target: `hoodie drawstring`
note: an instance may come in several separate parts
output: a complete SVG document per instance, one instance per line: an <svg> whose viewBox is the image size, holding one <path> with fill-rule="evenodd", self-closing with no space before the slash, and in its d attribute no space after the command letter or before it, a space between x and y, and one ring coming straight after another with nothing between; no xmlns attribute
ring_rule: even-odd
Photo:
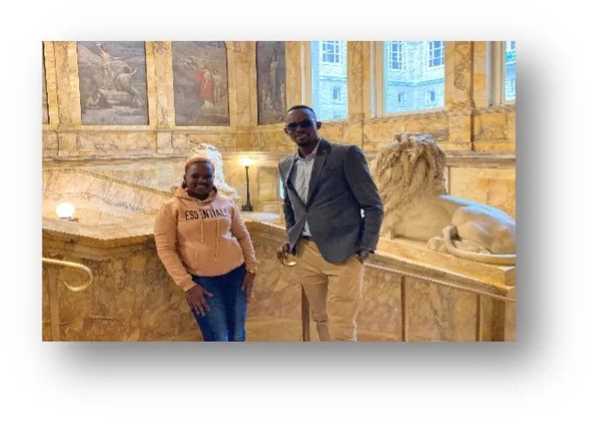
<svg viewBox="0 0 600 427"><path fill-rule="evenodd" d="M216 259L218 255L219 248L219 244L220 240L219 237L220 237L219 233L220 229L220 222L218 219L216 222L216 233L214 258Z"/></svg>

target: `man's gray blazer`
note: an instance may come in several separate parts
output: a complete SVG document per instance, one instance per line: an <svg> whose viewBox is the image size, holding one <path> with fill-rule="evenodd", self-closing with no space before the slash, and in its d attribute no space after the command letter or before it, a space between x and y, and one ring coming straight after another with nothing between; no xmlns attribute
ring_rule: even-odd
<svg viewBox="0 0 600 427"><path fill-rule="evenodd" d="M284 211L289 242L294 252L307 220L311 234L323 257L328 261L334 263L342 262L362 249L375 251L383 216L383 206L376 187L369 172L366 160L362 152L357 146L333 144L321 138L311 174L306 205L301 199L295 189L290 175L297 156L291 156L279 162L279 172L284 184ZM365 216L361 216L361 209Z"/></svg>

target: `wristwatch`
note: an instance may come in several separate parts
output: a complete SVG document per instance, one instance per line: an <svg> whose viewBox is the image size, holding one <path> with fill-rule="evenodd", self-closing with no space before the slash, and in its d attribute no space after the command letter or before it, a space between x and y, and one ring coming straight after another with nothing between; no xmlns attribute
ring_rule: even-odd
<svg viewBox="0 0 600 427"><path fill-rule="evenodd" d="M255 275L257 271L257 268L255 267L253 268L246 268L246 271L251 274L254 274Z"/></svg>

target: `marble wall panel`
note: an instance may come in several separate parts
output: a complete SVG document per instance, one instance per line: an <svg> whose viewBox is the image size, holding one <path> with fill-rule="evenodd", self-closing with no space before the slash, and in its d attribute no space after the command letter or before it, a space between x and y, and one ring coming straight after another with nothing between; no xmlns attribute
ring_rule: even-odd
<svg viewBox="0 0 600 427"><path fill-rule="evenodd" d="M407 341L475 341L477 336L477 297L471 294L438 286L414 279L406 278Z"/></svg>
<svg viewBox="0 0 600 427"><path fill-rule="evenodd" d="M48 102L48 98L46 84L46 73L44 60L42 60L42 117L42 124L49 124Z"/></svg>
<svg viewBox="0 0 600 427"><path fill-rule="evenodd" d="M127 253L98 260L69 254L67 259L85 264L91 268L95 277L93 284L85 291L73 293L58 283L51 284L48 270L58 268L53 266L44 268L43 282L45 287L54 286L58 289L58 296L60 316L60 340L71 341L171 340L181 338L198 340L201 338L181 290L174 285L168 277L156 255L154 248L132 247ZM50 303L46 293L43 300L44 338L51 338L48 308ZM78 283L77 273L59 267L58 281L65 279L74 284ZM51 250L45 248L45 256L59 256Z"/></svg>
<svg viewBox="0 0 600 427"><path fill-rule="evenodd" d="M43 129L45 131L50 131L56 129L59 121L58 114L57 86L56 73L56 57L54 47L54 42L42 42L43 50L43 67L44 71L43 78L43 84L45 91L48 120L44 122Z"/></svg>
<svg viewBox="0 0 600 427"><path fill-rule="evenodd" d="M272 153L279 153L284 154L293 152L296 146L283 131L283 124L266 127L259 127L256 133L257 143L257 151L266 151Z"/></svg>
<svg viewBox="0 0 600 427"><path fill-rule="evenodd" d="M83 131L78 134L78 143L77 156L81 157L96 158L102 157L107 158L114 157L116 152L121 156L136 155L152 155L156 150L156 135L151 132L87 132Z"/></svg>
<svg viewBox="0 0 600 427"><path fill-rule="evenodd" d="M346 123L342 122L324 122L320 130L320 136L326 139L331 142L347 144L348 142L344 140L345 131Z"/></svg>
<svg viewBox="0 0 600 427"><path fill-rule="evenodd" d="M296 41L286 41L286 93L287 109L295 105L302 104L304 86L306 82L303 82L303 59L305 54L303 51L303 43Z"/></svg>
<svg viewBox="0 0 600 427"><path fill-rule="evenodd" d="M52 266L43 268L43 336L45 340L87 341L170 340L201 340L201 335L185 301L183 292L172 283L156 254L153 245L131 247L118 255L114 254L95 259L70 253L65 256L71 261L80 262L90 267L96 277L91 287L82 292L71 292L60 284L63 279L76 286L81 279L80 273ZM253 299L249 307L247 328L249 341L298 341L301 336L300 309L300 289L288 279L290 271L281 265L274 256L277 246L276 242L266 242L256 239L255 246L260 264ZM50 313L50 298L47 290L52 285L57 291L60 331L60 337L54 337L51 330ZM44 256L62 257L66 254L60 254L51 248L51 241L45 240ZM52 284L50 270L58 271L57 278Z"/></svg>
<svg viewBox="0 0 600 427"><path fill-rule="evenodd" d="M358 336L360 341L402 341L402 308L401 277L388 273L366 269L363 296L357 321L358 327Z"/></svg>
<svg viewBox="0 0 600 427"><path fill-rule="evenodd" d="M237 42L226 42L227 47L229 75L229 79L232 83L229 90L230 110L230 123L232 127L243 127L256 126L257 122L256 67L256 49L255 42L235 41Z"/></svg>
<svg viewBox="0 0 600 427"><path fill-rule="evenodd" d="M516 173L514 168L472 168L466 167L456 168L454 167L450 169L450 194L457 196L472 199L478 202L497 207L503 210L515 218L516 211Z"/></svg>
<svg viewBox="0 0 600 427"><path fill-rule="evenodd" d="M159 129L164 129L173 128L175 124L174 93L173 82L172 49L171 42L157 41L157 42L147 42L147 50L150 50L153 61L155 73L153 80L156 87L156 97L155 95L157 124Z"/></svg>
<svg viewBox="0 0 600 427"><path fill-rule="evenodd" d="M77 47L75 42L53 42L56 76L56 84L58 108L58 121L62 127L70 127L81 126L81 112L79 88L79 80L77 62Z"/></svg>
<svg viewBox="0 0 600 427"><path fill-rule="evenodd" d="M248 331L250 340L299 341L302 335L301 326L300 300L301 296L300 287L293 281L292 268L282 266L275 256L278 247L280 243L271 239L264 239L253 233L253 239L259 263L259 269L255 283L254 298L249 308L248 319L249 324Z"/></svg>
<svg viewBox="0 0 600 427"><path fill-rule="evenodd" d="M259 167L257 170L257 181L258 187L257 196L258 200L267 202L278 201L279 199L279 173L277 167Z"/></svg>
<svg viewBox="0 0 600 427"><path fill-rule="evenodd" d="M490 76L488 76L488 42L477 41L479 42L473 42L473 100L475 108L486 108L490 103L490 84L491 86Z"/></svg>
<svg viewBox="0 0 600 427"><path fill-rule="evenodd" d="M56 132L43 132L42 138L43 156L45 158L50 158L50 159L58 157L59 145L59 141L58 136Z"/></svg>
<svg viewBox="0 0 600 427"><path fill-rule="evenodd" d="M405 115L380 119L367 120L365 124L364 133L364 140L363 149L370 151L376 151L381 147L393 142L396 134L407 132L427 132L432 134L441 145L448 141L448 120L446 114L442 112L436 113L428 113Z"/></svg>
<svg viewBox="0 0 600 427"><path fill-rule="evenodd" d="M181 291L173 284L156 255L152 240L149 235L145 242L108 250L90 247L84 251L78 246L71 246L49 237L44 239L44 255L81 262L90 267L96 276L93 285L83 292L73 293L59 284L63 279L76 286L80 278L79 273L55 267L43 267L43 339L80 340L100 341L105 340L197 340L201 338ZM358 318L358 333L360 341L464 341L509 339L514 322L514 308L472 293L443 286L368 267L366 273L361 306ZM249 341L301 341L301 297L300 288L293 275L293 268L282 266L276 258L276 251L284 237L283 229L248 223L259 262L253 298L249 306L247 328ZM58 336L52 329L52 292L56 292ZM512 315L512 323L506 321ZM310 339L317 340L316 333Z"/></svg>

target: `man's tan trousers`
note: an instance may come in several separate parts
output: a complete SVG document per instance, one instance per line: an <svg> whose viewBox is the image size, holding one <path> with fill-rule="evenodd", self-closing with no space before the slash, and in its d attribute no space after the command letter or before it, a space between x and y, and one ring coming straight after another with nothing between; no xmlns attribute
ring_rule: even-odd
<svg viewBox="0 0 600 427"><path fill-rule="evenodd" d="M330 263L322 257L315 242L302 238L298 243L296 256L297 264L294 268L294 278L297 283L301 284L309 303L311 316L316 325L320 341L339 340L356 341L357 337L356 317L358 313L362 290L364 271L364 267L357 256L353 256L342 263Z"/></svg>

